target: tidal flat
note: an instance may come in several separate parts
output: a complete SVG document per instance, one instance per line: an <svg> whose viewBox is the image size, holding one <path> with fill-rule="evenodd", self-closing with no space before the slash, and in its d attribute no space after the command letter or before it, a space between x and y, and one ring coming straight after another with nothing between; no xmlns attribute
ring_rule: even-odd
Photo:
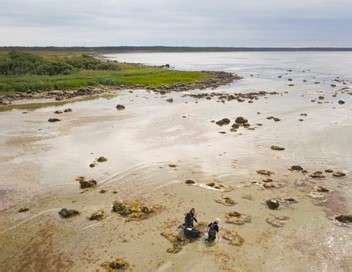
<svg viewBox="0 0 352 272"><path fill-rule="evenodd" d="M0 271L265 271L352 271L352 178L352 70L350 66L352 54L348 52L279 52L237 53L159 53L117 54L104 56L112 60L158 65L170 63L172 69L192 71L223 71L238 75L243 78L224 85L201 89L157 91L143 88L118 88L108 97L100 96L94 99L73 101L65 99L58 104L14 107L0 112ZM217 218L221 218L219 242L210 246L202 239L190 242L179 238L179 225L183 223L184 215L194 206L201 227Z"/></svg>

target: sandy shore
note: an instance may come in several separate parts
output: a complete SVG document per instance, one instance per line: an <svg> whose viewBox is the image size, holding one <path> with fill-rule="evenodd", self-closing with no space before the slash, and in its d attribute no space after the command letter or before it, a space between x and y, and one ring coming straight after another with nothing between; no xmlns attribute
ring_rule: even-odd
<svg viewBox="0 0 352 272"><path fill-rule="evenodd" d="M163 94L142 90L121 90L117 96L32 109L17 109L1 112L0 165L1 170L0 205L0 271L106 271L104 265L119 257L129 263L129 270L136 271L352 271L352 232L349 224L343 224L334 219L339 215L349 215L352 207L351 192L351 148L349 143L352 130L350 115L350 96L341 89L337 97L325 95L324 103L319 103L320 90L287 92L279 91L275 94L256 95L252 98L243 96L244 102L233 99L228 100L226 94L245 93L246 80L252 84L256 80L251 78L216 90L225 96L211 95L214 90L203 90L210 95L199 98L188 94L198 94L199 90ZM176 252L171 252L173 239L179 232L178 226L183 222L184 215L191 207L195 208L200 222L208 223L218 216L221 220L220 241L210 247L203 239L182 245ZM130 220L112 211L114 201L132 202L138 200L154 211L142 220ZM97 188L79 189L78 176L96 179ZM62 218L58 213L62 208L75 209L81 213L71 218ZM238 116L245 117L250 125L231 128ZM103 210L105 215L102 221L92 221L87 218L99 210ZM265 202L271 199L279 200L278 210L271 210ZM335 172L343 172L347 176L337 177L324 171L331 168ZM220 126L215 122L229 117L231 123ZM290 171L292 165L299 165L307 171ZM313 178L315 171L322 171L323 178ZM224 205L225 198L233 200L234 206ZM261 175L259 170L273 171L270 176ZM116 104L124 104L125 110L116 110ZM271 150L273 145L285 148L281 151ZM59 122L49 123L48 118L59 118ZM100 163L96 161L101 155L108 160ZM72 112L54 113L69 108ZM347 102L343 105L337 104L340 99ZM195 184L185 184L186 180L192 180Z"/></svg>

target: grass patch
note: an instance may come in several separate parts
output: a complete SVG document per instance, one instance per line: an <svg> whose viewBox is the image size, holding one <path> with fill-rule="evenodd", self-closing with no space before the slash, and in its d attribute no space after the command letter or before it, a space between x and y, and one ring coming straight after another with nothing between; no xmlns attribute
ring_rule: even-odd
<svg viewBox="0 0 352 272"><path fill-rule="evenodd" d="M114 62L103 61L91 56L79 54L63 54L59 55L47 54L37 54L13 52L4 54L0 54L0 94L10 94L15 92L60 90L71 89L77 89L81 87L101 85L112 86L131 86L139 85L142 87L159 87L163 85L173 85L179 83L195 83L209 78L209 74L204 72L193 72L169 70L163 68L153 67L137 64L125 64Z"/></svg>

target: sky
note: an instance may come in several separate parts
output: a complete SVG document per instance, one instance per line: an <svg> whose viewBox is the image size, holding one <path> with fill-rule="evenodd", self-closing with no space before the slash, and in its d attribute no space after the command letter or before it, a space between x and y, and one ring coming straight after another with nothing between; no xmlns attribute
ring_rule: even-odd
<svg viewBox="0 0 352 272"><path fill-rule="evenodd" d="M151 46L155 45L174 46L274 47L303 47L307 46L328 47L352 47L352 0L195 0L38 0L0 0L0 46Z"/></svg>

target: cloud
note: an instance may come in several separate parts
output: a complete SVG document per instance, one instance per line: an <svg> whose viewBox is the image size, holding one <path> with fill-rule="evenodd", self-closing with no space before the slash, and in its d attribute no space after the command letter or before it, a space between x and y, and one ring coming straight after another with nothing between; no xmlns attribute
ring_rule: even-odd
<svg viewBox="0 0 352 272"><path fill-rule="evenodd" d="M102 1L94 0L63 0L59 1L47 0L0 0L0 45L43 45L74 46L83 45L90 46L113 45L161 45L216 46L352 46L352 30L347 26L352 24L352 17L349 12L352 8L352 0L295 0L248 0L244 1L228 0L151 0L147 1L137 0L106 0Z"/></svg>

